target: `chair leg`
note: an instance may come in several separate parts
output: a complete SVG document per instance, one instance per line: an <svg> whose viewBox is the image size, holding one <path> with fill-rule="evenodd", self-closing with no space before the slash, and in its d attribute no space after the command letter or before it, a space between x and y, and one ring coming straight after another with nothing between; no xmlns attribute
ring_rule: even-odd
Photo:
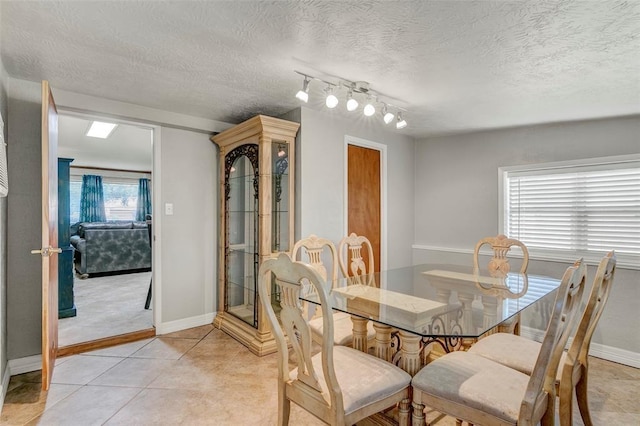
<svg viewBox="0 0 640 426"><path fill-rule="evenodd" d="M414 388L414 400L412 404L413 407L412 426L421 426L425 425L425 417L424 412L425 406L420 403L415 401L416 391Z"/></svg>
<svg viewBox="0 0 640 426"><path fill-rule="evenodd" d="M585 426L594 426L590 415L588 399L587 372L585 368L582 373L582 377L580 379L576 384L575 389L578 405L582 420Z"/></svg>
<svg viewBox="0 0 640 426"><path fill-rule="evenodd" d="M572 418L572 414L573 410L572 406L573 392L573 383L571 383L571 380L564 380L564 376L560 383L558 397L559 395L559 420L561 426L573 426Z"/></svg>
<svg viewBox="0 0 640 426"><path fill-rule="evenodd" d="M399 426L409 426L409 422L411 411L411 407L412 403L410 398L406 398L401 401L398 405L398 422Z"/></svg>
<svg viewBox="0 0 640 426"><path fill-rule="evenodd" d="M152 280L151 278L148 291L145 304L145 309L149 310L152 294Z"/></svg>
<svg viewBox="0 0 640 426"><path fill-rule="evenodd" d="M289 422L291 403L289 399L285 397L285 392L283 388L280 388L278 395L278 426L288 426Z"/></svg>
<svg viewBox="0 0 640 426"><path fill-rule="evenodd" d="M540 426L555 426L555 408L556 406L555 401L555 397L551 398L548 398L547 408L540 421Z"/></svg>

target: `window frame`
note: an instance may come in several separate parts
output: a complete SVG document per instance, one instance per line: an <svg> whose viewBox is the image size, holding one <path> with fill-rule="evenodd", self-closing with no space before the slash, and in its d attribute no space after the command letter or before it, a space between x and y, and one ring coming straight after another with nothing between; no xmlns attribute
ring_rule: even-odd
<svg viewBox="0 0 640 426"><path fill-rule="evenodd" d="M625 155L593 158L563 161L498 167L498 226L499 232L508 235L507 224L507 214L506 209L509 205L508 194L508 178L515 173L542 174L546 171L551 171L559 169L582 169L586 167L611 169L628 167L635 168L635 164L640 165L640 154ZM530 258L538 260L565 262L572 262L576 260L576 256L584 258L585 262L593 264L598 264L604 253L597 251L588 251L577 254L570 254L562 250L558 251L549 250L542 251L535 248L529 248ZM617 253L617 265L626 269L640 270L640 255Z"/></svg>

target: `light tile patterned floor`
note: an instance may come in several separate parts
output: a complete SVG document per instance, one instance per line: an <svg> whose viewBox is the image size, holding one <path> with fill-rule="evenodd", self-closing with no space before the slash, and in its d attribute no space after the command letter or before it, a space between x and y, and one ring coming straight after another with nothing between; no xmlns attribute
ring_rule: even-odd
<svg viewBox="0 0 640 426"><path fill-rule="evenodd" d="M275 425L277 417L275 377L277 372L275 355L256 357L240 344L222 332L209 326L203 326L155 338L59 359L56 365L51 390L46 393L40 391L40 372L35 372L12 377L0 419L1 425L176 425ZM640 424L640 370L593 358L591 362L590 391L592 414L597 425L623 425ZM290 425L319 425L324 424L294 405ZM435 413L427 413L436 426L453 425L455 420ZM576 424L581 425L578 414Z"/></svg>

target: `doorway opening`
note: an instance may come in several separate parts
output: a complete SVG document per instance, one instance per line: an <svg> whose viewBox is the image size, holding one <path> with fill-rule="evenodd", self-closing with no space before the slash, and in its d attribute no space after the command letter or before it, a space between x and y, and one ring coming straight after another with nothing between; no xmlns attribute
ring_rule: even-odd
<svg viewBox="0 0 640 426"><path fill-rule="evenodd" d="M60 356L155 336L153 305L146 306L147 297L152 291L152 266L153 236L152 232L153 152L154 128L149 125L71 112L60 111L58 125L58 147L59 171L67 163L68 171L59 176L59 222L60 248L68 247L72 252L72 264L60 264L59 289L58 352ZM89 130L95 121L117 125L106 138L90 136Z"/></svg>

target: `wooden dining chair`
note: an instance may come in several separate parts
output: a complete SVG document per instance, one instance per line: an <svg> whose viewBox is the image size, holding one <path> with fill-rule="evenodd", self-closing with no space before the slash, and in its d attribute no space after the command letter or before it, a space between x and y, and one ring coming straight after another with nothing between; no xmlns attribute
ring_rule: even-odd
<svg viewBox="0 0 640 426"><path fill-rule="evenodd" d="M375 285L375 266L372 246L370 240L366 237L352 233L341 240L338 245L338 259L342 275L349 281L351 285L362 285L371 286ZM366 347L371 348L375 347L375 343L376 331L371 320L366 323ZM368 254L367 262L365 262L362 256L362 250L364 246ZM353 322L350 320L350 326L353 327Z"/></svg>
<svg viewBox="0 0 640 426"><path fill-rule="evenodd" d="M586 273L586 265L580 260L566 270L557 294L554 310L531 375L526 374L474 353L458 351L447 354L425 366L412 380L414 426L424 424L424 411L425 405L461 420L480 425L536 425L539 421L544 426L554 424L556 395L555 382L556 372L568 335L569 325L581 299Z"/></svg>
<svg viewBox="0 0 640 426"><path fill-rule="evenodd" d="M503 276L510 272L511 266L509 262L508 254L513 246L519 247L522 253L522 259L519 272L525 274L527 270L529 259L529 255L528 250L524 244L518 240L509 238L504 235L498 235L494 237L487 237L480 240L475 246L473 259L474 263L474 270L479 270L479 261L480 251L483 246L489 245L493 251L493 255L487 264L487 268L490 275L495 276ZM519 335L520 333L520 314L506 320L498 326L497 331L502 332L508 332Z"/></svg>
<svg viewBox="0 0 640 426"><path fill-rule="evenodd" d="M563 352L555 382L556 391L559 396L560 420L561 425L573 425L572 417L573 409L572 405L574 389L583 423L587 426L593 425L589 410L587 387L588 371L588 354L592 336L603 311L611 289L616 267L616 259L614 251L607 254L601 261L595 275L591 291L581 315L574 335L568 351ZM503 333L499 333L484 338L470 348L469 352L482 356L522 372L528 375L532 374L537 354L541 351L541 343L518 336Z"/></svg>
<svg viewBox="0 0 640 426"><path fill-rule="evenodd" d="M338 279L338 262L337 251L332 241L312 234L308 237L300 240L295 243L291 253L292 259L297 259L298 255L302 258L306 257L307 261L306 263L316 271L324 281L333 287ZM337 312L333 311L334 329L334 343L338 345L351 346L353 341L353 328L349 313ZM321 317L320 310L316 308L316 314L311 316L310 323L313 340L320 344L323 338L323 321ZM331 264L329 270L323 261L323 257L326 251L331 259ZM309 308L307 303L305 309Z"/></svg>
<svg viewBox="0 0 640 426"><path fill-rule="evenodd" d="M292 261L285 252L276 259L268 259L259 267L258 288L260 303L269 321L276 341L278 353L278 425L289 424L290 403L295 403L328 424L335 425L352 425L360 420L399 403L399 419L401 425L408 425L411 376L395 365L354 349L333 344L333 319L331 302L323 285L324 281L315 269L301 262ZM300 297L304 280L320 297L324 333L321 352L311 355L312 341L308 319L304 317ZM274 282L280 291L280 319L277 318L270 297L272 274ZM292 346L293 357L289 357L288 343ZM290 368L290 361L294 364L295 368Z"/></svg>

